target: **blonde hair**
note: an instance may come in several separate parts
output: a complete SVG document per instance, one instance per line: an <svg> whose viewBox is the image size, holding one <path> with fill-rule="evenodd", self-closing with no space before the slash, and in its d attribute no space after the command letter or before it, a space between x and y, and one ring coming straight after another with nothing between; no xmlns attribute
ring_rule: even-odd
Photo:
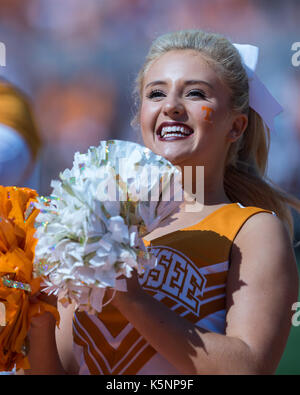
<svg viewBox="0 0 300 395"><path fill-rule="evenodd" d="M135 81L134 95L137 108L136 114L131 123L133 127L139 124L140 112L140 103L143 92L143 84L144 76L153 62L168 51L192 49L200 52L204 58L219 74L231 91L231 108L238 113L244 113L248 115L248 125L242 136L230 145L225 163L224 174L224 185L225 193L231 201L235 201L247 206L255 206L275 212L287 227L292 241L294 232L291 206L300 213L300 201L277 186L266 176L267 164L270 140L270 131L258 113L249 107L249 93L248 78L238 51L228 39L219 34L197 30L183 30L162 35L153 42L145 61Z"/></svg>

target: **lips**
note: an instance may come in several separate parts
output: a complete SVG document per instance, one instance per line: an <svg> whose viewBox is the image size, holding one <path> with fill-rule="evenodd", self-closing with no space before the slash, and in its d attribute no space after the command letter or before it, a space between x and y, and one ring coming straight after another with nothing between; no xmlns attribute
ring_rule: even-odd
<svg viewBox="0 0 300 395"><path fill-rule="evenodd" d="M159 140L164 141L176 140L181 139L185 139L189 137L194 132L190 127L183 123L175 122L163 122L159 127L156 132L157 136L158 136Z"/></svg>

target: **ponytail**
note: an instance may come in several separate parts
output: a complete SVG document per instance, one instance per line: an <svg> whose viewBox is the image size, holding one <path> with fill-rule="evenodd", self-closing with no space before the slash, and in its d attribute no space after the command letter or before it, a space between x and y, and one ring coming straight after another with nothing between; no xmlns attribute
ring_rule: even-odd
<svg viewBox="0 0 300 395"><path fill-rule="evenodd" d="M291 211L291 207L300 212L300 200L284 191L273 183L266 175L268 154L270 142L270 132L259 115L254 110L250 108L248 118L248 126L240 140L232 144L229 150L225 167L224 180L224 187L226 194L230 200L239 202L245 206L254 206L273 211L283 222L286 226L292 240L294 232L293 219Z"/></svg>

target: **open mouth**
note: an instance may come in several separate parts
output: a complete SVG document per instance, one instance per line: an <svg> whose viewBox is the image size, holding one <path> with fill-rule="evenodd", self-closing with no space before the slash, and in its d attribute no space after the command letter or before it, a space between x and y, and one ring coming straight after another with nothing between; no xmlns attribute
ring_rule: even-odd
<svg viewBox="0 0 300 395"><path fill-rule="evenodd" d="M171 124L173 125L162 124L157 131L157 133L159 140L164 141L168 141L188 138L190 135L194 133L192 129L185 125L181 124Z"/></svg>

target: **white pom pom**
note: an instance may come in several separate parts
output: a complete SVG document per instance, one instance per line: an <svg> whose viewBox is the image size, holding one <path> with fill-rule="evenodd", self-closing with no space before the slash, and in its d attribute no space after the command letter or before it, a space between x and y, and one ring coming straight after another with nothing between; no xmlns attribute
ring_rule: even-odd
<svg viewBox="0 0 300 395"><path fill-rule="evenodd" d="M51 196L46 198L41 197L36 205L40 212L36 219L37 236L38 240L35 252L34 272L45 275L45 292L64 295L64 304L74 301L79 309L91 313L102 311L105 288L109 287L125 292L127 283L117 278L121 276L131 277L133 268L141 273L155 265L155 258L148 255L141 237L150 232L164 222L168 221L170 217L179 207L180 201L162 201L159 192L162 187L172 198L182 186L174 185L174 180L179 179L180 171L165 159L155 154L148 149L135 143L114 140L100 142L99 147L91 147L86 154L75 153L72 169L65 169L60 175L60 181L55 180L50 183L53 189Z"/></svg>

